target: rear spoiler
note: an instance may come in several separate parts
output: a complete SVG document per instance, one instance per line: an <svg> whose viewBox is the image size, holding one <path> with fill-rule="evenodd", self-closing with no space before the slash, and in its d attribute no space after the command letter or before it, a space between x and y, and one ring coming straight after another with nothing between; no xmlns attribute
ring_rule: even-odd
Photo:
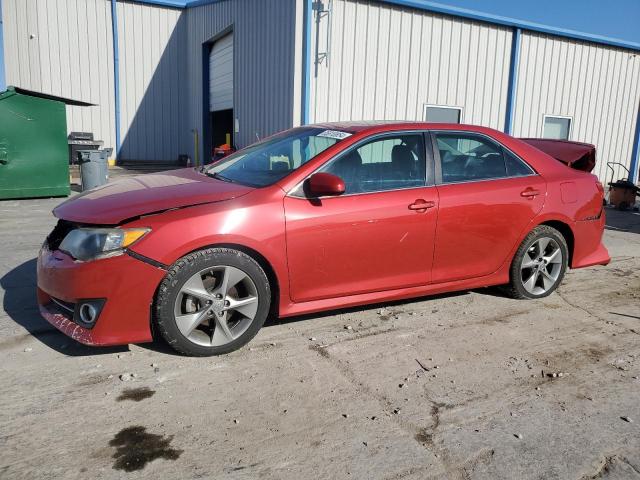
<svg viewBox="0 0 640 480"><path fill-rule="evenodd" d="M594 145L585 143L562 140L527 138L519 138L523 141L574 169L591 172L595 166L596 161L595 156L596 149Z"/></svg>

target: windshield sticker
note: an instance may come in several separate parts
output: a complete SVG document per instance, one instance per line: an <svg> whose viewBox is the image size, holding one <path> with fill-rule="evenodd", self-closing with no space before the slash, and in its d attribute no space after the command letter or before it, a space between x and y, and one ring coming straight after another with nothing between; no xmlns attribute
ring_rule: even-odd
<svg viewBox="0 0 640 480"><path fill-rule="evenodd" d="M340 140L347 138L353 134L350 133L341 131L331 130L326 130L316 135L319 137L325 137L332 138Z"/></svg>

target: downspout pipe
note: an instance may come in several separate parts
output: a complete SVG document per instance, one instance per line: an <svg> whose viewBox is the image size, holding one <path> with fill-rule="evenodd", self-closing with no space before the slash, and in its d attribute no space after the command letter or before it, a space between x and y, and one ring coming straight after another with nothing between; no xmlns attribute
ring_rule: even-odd
<svg viewBox="0 0 640 480"><path fill-rule="evenodd" d="M514 119L515 115L516 92L518 77L518 68L521 45L521 28L514 28L512 40L510 62L508 87L507 90L507 95L506 114L504 131L508 134L513 134Z"/></svg>
<svg viewBox="0 0 640 480"><path fill-rule="evenodd" d="M302 101L301 124L305 125L309 124L310 96L311 58L311 42L312 20L312 0L303 0L303 31L302 80Z"/></svg>
<svg viewBox="0 0 640 480"><path fill-rule="evenodd" d="M113 63L114 69L113 73L114 79L114 115L115 121L116 161L120 160L121 141L120 130L121 125L120 112L120 87L119 64L118 24L117 9L117 0L111 0L112 35L113 59Z"/></svg>
<svg viewBox="0 0 640 480"><path fill-rule="evenodd" d="M635 184L638 182L638 178L640 163L640 104L639 104L637 117L636 120L636 126L633 147L631 156L631 160L629 180Z"/></svg>

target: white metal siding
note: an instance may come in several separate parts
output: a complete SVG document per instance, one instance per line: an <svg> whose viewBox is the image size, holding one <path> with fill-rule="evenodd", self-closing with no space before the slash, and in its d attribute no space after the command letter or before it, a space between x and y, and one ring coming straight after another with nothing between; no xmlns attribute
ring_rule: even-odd
<svg viewBox="0 0 640 480"><path fill-rule="evenodd" d="M115 129L114 120L112 35L110 1L104 0L2 0L6 80L7 85L13 85L58 96L89 102L98 105L93 107L67 106L67 131L90 131L108 147L115 147Z"/></svg>
<svg viewBox="0 0 640 480"><path fill-rule="evenodd" d="M569 139L595 144L597 148L597 163L594 173L603 181L610 181L612 171L606 167L606 162L621 162L629 167L640 98L640 57L638 53L616 48L527 32L522 34L518 81L516 93L514 132L515 136L542 137L544 115L568 116L572 118ZM616 166L615 179L626 177L626 171Z"/></svg>
<svg viewBox="0 0 640 480"><path fill-rule="evenodd" d="M423 120L424 104L462 107L462 122L483 125L499 129L504 127L512 34L509 29L456 18L369 1L333 0L331 15L320 20L319 40L316 46L316 18L313 19L312 49L311 122L365 119ZM320 60L316 75L315 60ZM323 52L328 52L327 58L322 59ZM330 2L324 0L325 8Z"/></svg>
<svg viewBox="0 0 640 480"><path fill-rule="evenodd" d="M296 0L227 0L211 4L187 9L188 29L188 40L185 52L188 57L189 82L187 87L189 106L185 141L193 152L194 139L191 130L196 129L202 134L203 108L206 112L210 106L203 104L203 44L212 40L227 29L232 28L234 39L234 116L238 119L239 131L234 137L237 144L243 146L255 142L257 136L262 137L293 126L294 71L296 43L302 39L295 37L296 25Z"/></svg>
<svg viewBox="0 0 640 480"><path fill-rule="evenodd" d="M228 34L215 42L212 47L209 58L209 76L210 82L209 89L210 111L216 111L229 109L233 109L233 34Z"/></svg>
<svg viewBox="0 0 640 480"><path fill-rule="evenodd" d="M186 26L184 14L182 10L119 1L117 6L119 53L121 140L121 158L130 161L154 161L175 162L180 153L185 153L180 142L185 130L186 92L184 87L187 77L185 56Z"/></svg>
<svg viewBox="0 0 640 480"><path fill-rule="evenodd" d="M202 119L209 106L203 104L203 44L232 29L234 42L232 102L240 130L235 137L239 147L299 122L302 63L302 0L224 0L213 4L182 10L119 1L117 6L119 23L122 157L131 160L174 161L179 153L193 153L193 129L202 134ZM374 119L423 119L424 104L462 107L462 121L503 129L512 34L507 28L366 0L324 0L325 7L331 4L334 12L321 20L316 46L315 14L312 21L310 121ZM528 32L523 32L515 108L514 134L541 137L543 115L571 116L572 120L570 139L595 143L599 151L596 172L603 180L611 178L606 161L629 163L640 101L640 57L637 52ZM7 84L97 104L93 107L68 107L68 130L91 131L109 147L115 147L114 95L111 11L110 0L2 0L6 76ZM315 73L316 54L328 52ZM626 175L617 167L615 178Z"/></svg>

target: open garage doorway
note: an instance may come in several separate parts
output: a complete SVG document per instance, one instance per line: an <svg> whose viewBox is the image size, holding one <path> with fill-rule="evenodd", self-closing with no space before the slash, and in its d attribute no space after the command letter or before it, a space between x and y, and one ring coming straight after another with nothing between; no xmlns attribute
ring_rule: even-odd
<svg viewBox="0 0 640 480"><path fill-rule="evenodd" d="M232 148L234 144L233 137L233 109L225 109L227 110L222 110L210 112L211 136L211 143L214 148L228 143Z"/></svg>
<svg viewBox="0 0 640 480"><path fill-rule="evenodd" d="M232 148L234 144L233 134L234 130L233 96L234 90L233 53L233 33L229 33L214 42L209 55L209 105L210 145L214 148L228 143Z"/></svg>

